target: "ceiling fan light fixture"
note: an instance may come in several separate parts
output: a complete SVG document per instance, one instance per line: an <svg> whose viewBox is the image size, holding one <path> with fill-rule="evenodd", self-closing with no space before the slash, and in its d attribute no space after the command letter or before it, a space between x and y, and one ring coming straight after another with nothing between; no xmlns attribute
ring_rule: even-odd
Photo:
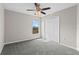
<svg viewBox="0 0 79 59"><path fill-rule="evenodd" d="M40 16L41 15L40 11L36 11L36 16Z"/></svg>
<svg viewBox="0 0 79 59"><path fill-rule="evenodd" d="M51 7L42 8L41 10L40 5L39 3L34 3L35 7L35 9L27 9L27 11L35 11L35 14L33 14L39 17L41 14L42 13L44 15L46 15L45 11L44 13L43 11L51 9Z"/></svg>

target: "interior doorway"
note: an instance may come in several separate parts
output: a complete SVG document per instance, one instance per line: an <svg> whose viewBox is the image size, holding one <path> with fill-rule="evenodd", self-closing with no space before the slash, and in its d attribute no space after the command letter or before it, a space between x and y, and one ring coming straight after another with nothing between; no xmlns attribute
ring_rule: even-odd
<svg viewBox="0 0 79 59"><path fill-rule="evenodd" d="M53 17L52 17L48 19L44 20L43 19L42 26L42 38L45 40L50 41L54 41L59 43L59 17L57 16Z"/></svg>

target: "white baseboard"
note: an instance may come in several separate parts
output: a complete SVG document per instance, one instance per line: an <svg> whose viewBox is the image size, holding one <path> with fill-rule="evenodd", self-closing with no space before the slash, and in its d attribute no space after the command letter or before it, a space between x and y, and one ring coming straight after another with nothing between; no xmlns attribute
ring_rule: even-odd
<svg viewBox="0 0 79 59"><path fill-rule="evenodd" d="M71 48L75 50L77 50L77 48L71 46L61 43L58 44Z"/></svg>
<svg viewBox="0 0 79 59"><path fill-rule="evenodd" d="M3 50L4 44L3 42L0 42L0 55L2 51Z"/></svg>
<svg viewBox="0 0 79 59"><path fill-rule="evenodd" d="M32 39L25 39L16 41L5 43L5 45L8 44L20 42L24 41L28 41L36 39L37 39L39 38L36 38Z"/></svg>
<svg viewBox="0 0 79 59"><path fill-rule="evenodd" d="M77 50L78 51L79 51L78 47Z"/></svg>

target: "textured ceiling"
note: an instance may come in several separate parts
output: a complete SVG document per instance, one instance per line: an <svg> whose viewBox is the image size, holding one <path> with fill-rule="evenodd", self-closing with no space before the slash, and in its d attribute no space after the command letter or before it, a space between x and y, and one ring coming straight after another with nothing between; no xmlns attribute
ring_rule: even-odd
<svg viewBox="0 0 79 59"><path fill-rule="evenodd" d="M5 9L13 11L22 13L35 16L34 13L35 15L35 11L25 11L28 9L35 9L34 3L5 3L3 4ZM40 7L43 8L47 7L51 7L51 9L49 10L43 11L47 13L45 14L48 15L61 10L64 9L68 8L77 4L78 3L40 3ZM46 15L41 14L41 18L42 17Z"/></svg>

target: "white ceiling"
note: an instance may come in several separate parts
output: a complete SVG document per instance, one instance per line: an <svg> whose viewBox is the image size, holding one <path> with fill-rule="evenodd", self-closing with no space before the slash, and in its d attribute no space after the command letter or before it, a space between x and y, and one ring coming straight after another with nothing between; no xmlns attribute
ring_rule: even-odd
<svg viewBox="0 0 79 59"><path fill-rule="evenodd" d="M28 9L34 9L35 7L33 3L4 3L4 7L5 9L13 11L22 13L31 15L36 16L34 14L36 13L33 11L25 11ZM43 11L46 12L46 15L54 13L55 12L60 11L60 10L68 8L77 4L78 3L40 3L40 7L43 8L47 7L51 7L51 9L49 10ZM41 17L46 16L42 14L41 14Z"/></svg>

